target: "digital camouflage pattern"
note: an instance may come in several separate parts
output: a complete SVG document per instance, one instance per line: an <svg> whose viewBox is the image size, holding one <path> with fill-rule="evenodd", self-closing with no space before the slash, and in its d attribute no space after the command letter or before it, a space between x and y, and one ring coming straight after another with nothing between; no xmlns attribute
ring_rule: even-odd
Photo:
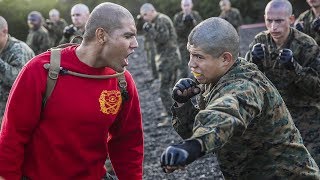
<svg viewBox="0 0 320 180"><path fill-rule="evenodd" d="M34 52L32 50L28 45L21 41L9 35L8 40L4 48L0 53L0 122L4 112L6 103L8 96L10 90L19 72L25 63L29 60L34 56Z"/></svg>
<svg viewBox="0 0 320 180"><path fill-rule="evenodd" d="M158 79L159 77L156 65L155 57L156 55L156 48L154 40L151 38L149 33L144 33L144 38L145 36L144 43L144 48L147 56L147 60L150 67L151 67L152 73L154 79Z"/></svg>
<svg viewBox="0 0 320 180"><path fill-rule="evenodd" d="M320 44L320 34L313 30L312 27L312 23L316 18L316 17L311 9L309 10L308 10L299 15L299 16L296 20L296 22L302 22L303 24L303 32L308 35L315 39L315 40L319 46Z"/></svg>
<svg viewBox="0 0 320 180"><path fill-rule="evenodd" d="M59 43L63 36L63 31L66 26L67 26L67 22L63 19L59 19L56 23L50 21L46 21L45 27L47 28L49 35L50 43L50 47L54 47L59 45Z"/></svg>
<svg viewBox="0 0 320 180"><path fill-rule="evenodd" d="M242 17L240 11L236 8L231 8L230 10L226 11L222 11L219 16L219 17L224 19L234 26L234 28L238 31L240 26L242 25Z"/></svg>
<svg viewBox="0 0 320 180"><path fill-rule="evenodd" d="M181 11L176 14L175 14L173 22L177 33L177 37L179 49L181 54L181 64L179 69L181 70L180 78L184 78L189 76L189 70L188 66L189 58L189 52L187 49L188 36L193 28L203 20L197 11L191 11L191 13L192 21L188 21L184 20L184 15L183 11Z"/></svg>
<svg viewBox="0 0 320 180"><path fill-rule="evenodd" d="M189 101L181 107L172 108L174 117L172 123L174 128L183 139L194 138L201 139L203 143L203 149L206 153L215 152L217 156L223 174L226 179L304 179L320 179L319 168L310 155L304 145L299 132L295 126L288 110L279 93L270 81L258 70L257 66L243 59L239 58L227 73L215 84L203 85L202 99L199 103L200 110Z"/></svg>
<svg viewBox="0 0 320 180"><path fill-rule="evenodd" d="M181 61L180 58L180 53L177 44L177 37L175 29L171 20L168 16L161 13L160 12L152 22L152 28L148 32L150 36L154 41L156 46L157 54L156 62L160 80L160 96L163 104L168 114L171 114L170 108L173 103L171 96L171 90L175 83L176 79L177 69Z"/></svg>
<svg viewBox="0 0 320 180"><path fill-rule="evenodd" d="M77 30L77 32L76 30L72 36L69 37L71 38L67 38L63 36L59 43L60 44L70 43L72 40L72 44L73 43L81 44L82 40L82 38L74 38L76 37L80 37L78 36L82 37L84 33L84 31L80 29Z"/></svg>
<svg viewBox="0 0 320 180"><path fill-rule="evenodd" d="M46 28L42 26L38 29L36 30L29 30L29 34L28 34L26 42L29 47L34 51L35 55L37 55L48 50L50 47L50 42L48 32Z"/></svg>
<svg viewBox="0 0 320 180"><path fill-rule="evenodd" d="M295 29L291 28L287 42L281 47L278 49L270 34L266 31L259 33L250 45L250 53L254 44L260 43L265 45L265 58L261 64L258 64L259 69L269 78L278 90L283 98L292 116L294 121L302 136L305 145L318 164L320 164L320 94L320 58L319 56L320 50L315 41L311 37L304 34ZM295 70L288 70L279 63L278 59L279 51L284 48L292 49L294 59L296 63ZM249 52L247 57L249 61L253 61Z"/></svg>

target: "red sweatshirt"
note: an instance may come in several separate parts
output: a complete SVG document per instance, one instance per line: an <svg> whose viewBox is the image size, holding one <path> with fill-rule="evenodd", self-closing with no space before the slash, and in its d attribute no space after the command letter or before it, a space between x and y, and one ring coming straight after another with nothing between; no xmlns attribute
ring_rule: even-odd
<svg viewBox="0 0 320 180"><path fill-rule="evenodd" d="M34 58L22 69L13 86L8 99L7 108L4 115L0 135L0 175L7 180L20 180L22 174L33 180L69 180L73 179L82 180L101 180L106 171L104 165L108 152L116 174L120 180L137 180L142 179L143 145L143 138L142 121L138 96L134 82L129 72L124 73L128 84L129 99L121 105L121 95L116 78L104 80L82 78L69 75L60 75L52 94L48 100L46 105L42 112L42 99L45 93L47 73L42 64L49 62L50 52L46 52ZM62 49L61 66L69 70L86 74L102 75L115 73L111 68L92 68L81 62L75 54L76 46Z"/></svg>

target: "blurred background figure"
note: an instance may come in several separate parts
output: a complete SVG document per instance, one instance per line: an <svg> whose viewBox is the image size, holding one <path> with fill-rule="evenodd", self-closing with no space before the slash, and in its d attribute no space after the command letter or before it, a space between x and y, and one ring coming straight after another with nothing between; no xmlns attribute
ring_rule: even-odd
<svg viewBox="0 0 320 180"><path fill-rule="evenodd" d="M150 35L150 34L143 30L143 26L146 22L141 15L138 15L136 20L137 20L136 26L137 24L137 31L140 32L140 29L144 37L144 49L146 53L148 65L150 66L152 73L153 78L152 80L158 79L159 77L156 65L155 57L156 55L156 47L154 41Z"/></svg>
<svg viewBox="0 0 320 180"><path fill-rule="evenodd" d="M60 18L60 12L56 9L51 9L49 12L49 19L46 20L44 25L47 29L49 34L50 43L50 47L52 47L57 46L62 38L64 29L67 25L67 23L64 19Z"/></svg>
<svg viewBox="0 0 320 180"><path fill-rule="evenodd" d="M226 20L234 26L237 31L239 31L239 28L242 24L242 17L240 12L237 8L231 7L231 3L230 0L222 0L219 2L220 10L221 8L221 12L219 16L219 17L224 19Z"/></svg>
<svg viewBox="0 0 320 180"><path fill-rule="evenodd" d="M311 8L300 14L296 21L295 26L296 29L310 36L315 39L318 45L320 45L320 0L306 0L306 1L309 5Z"/></svg>
<svg viewBox="0 0 320 180"><path fill-rule="evenodd" d="M192 10L193 6L193 4L192 0L182 0L181 3L181 9L183 10L175 14L173 22L177 33L179 49L181 54L181 63L179 68L180 70L180 78L183 78L191 76L191 74L189 71L188 65L189 59L189 53L187 49L187 46L188 36L192 29L198 24L202 21L202 19L198 12Z"/></svg>
<svg viewBox="0 0 320 180"><path fill-rule="evenodd" d="M25 43L11 36L8 31L8 25L6 20L0 15L0 125L5 108L8 95L13 83L15 80L20 70L27 61L31 59L34 55L34 53L30 47Z"/></svg>
<svg viewBox="0 0 320 180"><path fill-rule="evenodd" d="M29 13L27 20L29 28L29 34L28 34L26 42L34 52L35 54L36 55L37 55L48 50L49 48L49 35L47 30L43 25L43 17L41 13L37 11L33 11Z"/></svg>
<svg viewBox="0 0 320 180"><path fill-rule="evenodd" d="M140 14L146 22L143 26L144 31L148 33L152 40L155 42L157 50L157 56L160 57L156 59L157 63L157 68L159 73L160 83L160 97L163 104L165 108L165 112L161 113L162 118L163 116L163 121L158 124L159 127L164 126L170 125L171 113L170 107L173 103L170 92L174 85L177 77L177 69L181 62L179 49L178 49L176 32L172 21L167 15L157 12L153 5L149 3L146 3L141 6L140 10Z"/></svg>
<svg viewBox="0 0 320 180"><path fill-rule="evenodd" d="M74 38L78 36L82 37L83 33L84 35L85 25L89 17L90 11L89 13L89 8L84 4L77 4L73 6L71 10L71 14L72 24L68 26L66 26L63 32L63 37L60 42L60 44L68 43ZM80 44L82 40L81 38L78 38L73 41L74 43L78 43Z"/></svg>

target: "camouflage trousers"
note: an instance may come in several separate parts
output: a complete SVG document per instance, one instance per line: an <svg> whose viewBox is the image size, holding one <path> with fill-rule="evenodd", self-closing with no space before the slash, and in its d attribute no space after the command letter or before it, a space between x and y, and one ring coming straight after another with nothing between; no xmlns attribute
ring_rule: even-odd
<svg viewBox="0 0 320 180"><path fill-rule="evenodd" d="M313 107L292 107L288 106L288 108L291 114L295 124L297 128L298 128L303 139L304 144L318 165L320 165L320 112L317 108Z"/></svg>
<svg viewBox="0 0 320 180"><path fill-rule="evenodd" d="M171 92L174 85L177 79L177 72L178 66L180 63L180 56L174 52L173 53L169 53L164 55L165 56L160 55L160 62L159 67L160 89L160 97L166 111L168 115L171 115L171 106L173 105L173 101L171 97Z"/></svg>
<svg viewBox="0 0 320 180"><path fill-rule="evenodd" d="M148 65L149 65L152 71L152 74L154 79L158 79L159 76L158 73L156 65L155 56L156 56L156 52L155 48L152 48L144 50L146 51Z"/></svg>

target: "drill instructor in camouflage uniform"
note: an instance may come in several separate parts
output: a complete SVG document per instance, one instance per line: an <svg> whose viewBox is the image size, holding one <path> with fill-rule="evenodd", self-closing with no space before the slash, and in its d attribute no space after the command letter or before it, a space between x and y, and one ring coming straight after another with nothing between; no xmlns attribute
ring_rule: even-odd
<svg viewBox="0 0 320 180"><path fill-rule="evenodd" d="M63 36L59 44L69 43L70 41L74 39L75 40L72 42L80 44L82 40L82 39L79 38L73 39L78 36L83 36L85 28L85 25L89 17L90 13L89 8L84 4L77 4L73 6L71 10L71 14L72 24L68 26L66 26L63 32Z"/></svg>
<svg viewBox="0 0 320 180"><path fill-rule="evenodd" d="M28 34L26 42L30 48L34 51L35 55L37 55L48 50L50 48L50 44L49 35L47 29L42 25L43 23L43 18L40 12L36 11L33 11L29 13L28 18L29 34Z"/></svg>
<svg viewBox="0 0 320 180"><path fill-rule="evenodd" d="M144 51L145 49L148 65L150 66L152 73L153 78L152 80L158 79L159 77L156 65L155 57L156 55L156 48L155 43L151 36L151 34L147 32L148 30L148 25L149 23L145 21L141 15L139 14L137 17L137 29L141 28L144 38Z"/></svg>
<svg viewBox="0 0 320 180"><path fill-rule="evenodd" d="M309 5L312 8L308 10L299 15L299 16L296 21L295 25L296 29L307 34L316 40L317 44L320 45L320 0L306 0Z"/></svg>
<svg viewBox="0 0 320 180"><path fill-rule="evenodd" d="M292 7L289 1L285 0L273 0L266 6L265 13L265 20L267 31L259 33L251 44L247 59L257 64L260 70L271 80L282 96L291 114L294 121L302 136L305 145L319 166L320 162L320 94L320 65L319 48L314 40L309 36L293 28L290 28L290 24L295 20L292 14Z"/></svg>
<svg viewBox="0 0 320 180"><path fill-rule="evenodd" d="M50 42L50 47L53 47L58 46L61 39L63 35L63 31L66 26L67 26L67 22L64 19L60 18L60 14L58 10L56 9L51 9L49 12L49 18L51 19L47 19L44 25L47 29L49 34Z"/></svg>
<svg viewBox="0 0 320 180"><path fill-rule="evenodd" d="M176 84L172 92L172 97L176 102L172 108L174 117L172 123L175 130L184 140L180 143L171 145L161 154L161 165L165 172L169 173L184 167L205 154L216 152L221 169L226 179L248 180L269 179L320 179L319 168L305 147L299 132L295 126L288 110L279 93L273 85L255 65L241 58L237 58L239 51L239 37L232 25L223 19L214 16L202 22L191 31L188 41L188 48L191 57L188 65L199 83L200 89L193 80L188 78L180 79ZM193 105L190 98L199 93L202 88L201 97L198 106Z"/></svg>
<svg viewBox="0 0 320 180"><path fill-rule="evenodd" d="M156 44L157 52L159 56L158 63L158 69L160 80L160 95L161 99L166 111L167 116L164 121L158 124L158 126L163 126L169 124L169 119L171 115L171 111L170 108L173 102L170 96L170 91L176 81L177 69L181 61L180 58L180 53L177 44L177 37L175 29L171 20L167 15L157 12L153 5L149 3L146 3L141 6L140 11L141 16L149 23L145 24L144 30L148 32Z"/></svg>
<svg viewBox="0 0 320 180"><path fill-rule="evenodd" d="M180 78L182 78L189 77L190 73L189 72L188 66L189 58L189 53L186 47L187 42L188 40L188 36L192 29L198 24L202 21L202 19L198 12L192 10L193 6L192 0L181 0L181 5L182 11L181 11L176 14L175 14L173 22L177 33L179 49L181 54L181 64L179 70L180 68Z"/></svg>
<svg viewBox="0 0 320 180"><path fill-rule="evenodd" d="M220 10L221 8L221 12L219 16L219 17L224 19L226 20L233 25L236 30L239 31L239 28L242 24L242 17L240 11L236 8L231 7L231 3L230 0L222 0L219 2Z"/></svg>
<svg viewBox="0 0 320 180"><path fill-rule="evenodd" d="M16 78L20 70L24 64L34 56L34 53L30 47L25 43L13 37L8 34L8 25L6 20L0 15L0 125L5 108L8 95L12 85Z"/></svg>

